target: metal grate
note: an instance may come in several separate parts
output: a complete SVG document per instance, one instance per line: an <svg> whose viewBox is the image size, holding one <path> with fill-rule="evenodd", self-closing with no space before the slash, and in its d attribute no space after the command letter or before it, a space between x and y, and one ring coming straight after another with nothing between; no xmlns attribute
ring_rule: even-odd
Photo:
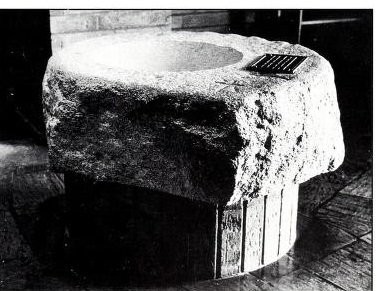
<svg viewBox="0 0 377 291"><path fill-rule="evenodd" d="M307 57L305 56L290 55L278 54L265 54L250 64L247 68L249 70L255 71L263 73L278 73L293 74L295 71L303 62Z"/></svg>

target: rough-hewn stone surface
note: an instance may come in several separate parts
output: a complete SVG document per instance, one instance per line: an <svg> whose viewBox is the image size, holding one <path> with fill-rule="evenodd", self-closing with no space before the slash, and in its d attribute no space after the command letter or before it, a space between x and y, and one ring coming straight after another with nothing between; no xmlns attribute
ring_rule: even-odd
<svg viewBox="0 0 377 291"><path fill-rule="evenodd" d="M260 38L210 33L189 33L185 32L158 36L118 35L88 40L61 51L50 59L43 83L44 100L51 166L56 171L84 174L99 180L107 180L149 188L206 201L235 203L242 197L254 197L267 194L286 185L301 183L316 175L336 169L343 160L344 148L332 68L324 58L304 47L283 42L270 42ZM310 56L294 75L262 75L247 70L247 64L264 53L284 53Z"/></svg>

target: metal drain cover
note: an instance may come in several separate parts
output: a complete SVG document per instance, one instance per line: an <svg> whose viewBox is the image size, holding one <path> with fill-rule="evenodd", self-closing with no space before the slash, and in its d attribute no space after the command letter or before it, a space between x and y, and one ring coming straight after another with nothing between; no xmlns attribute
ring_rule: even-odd
<svg viewBox="0 0 377 291"><path fill-rule="evenodd" d="M276 73L293 74L298 67L302 64L307 57L305 56L290 55L280 54L265 54L247 66L247 69L250 70L263 73Z"/></svg>

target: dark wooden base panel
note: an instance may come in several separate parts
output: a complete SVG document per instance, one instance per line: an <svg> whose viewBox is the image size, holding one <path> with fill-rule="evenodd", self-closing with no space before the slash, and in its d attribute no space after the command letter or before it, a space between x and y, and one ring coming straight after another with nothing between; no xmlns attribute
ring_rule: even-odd
<svg viewBox="0 0 377 291"><path fill-rule="evenodd" d="M295 240L297 205L297 187L287 188L272 195L260 197L250 201L244 201L232 206L209 204L151 190L113 183L94 181L78 175L65 174L65 181L67 200L68 259L70 267L77 272L100 279L111 276L116 280L137 284L193 281L230 276L242 272L252 271L274 261L287 252Z"/></svg>

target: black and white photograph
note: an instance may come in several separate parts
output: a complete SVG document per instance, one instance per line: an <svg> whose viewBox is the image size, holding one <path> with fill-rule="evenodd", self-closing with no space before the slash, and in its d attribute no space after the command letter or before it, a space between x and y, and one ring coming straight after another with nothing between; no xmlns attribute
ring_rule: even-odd
<svg viewBox="0 0 377 291"><path fill-rule="evenodd" d="M241 291L372 290L372 270L373 76L373 9L309 8L180 9L38 8L4 8L0 7L0 290L156 290L163 291L234 290Z"/></svg>

